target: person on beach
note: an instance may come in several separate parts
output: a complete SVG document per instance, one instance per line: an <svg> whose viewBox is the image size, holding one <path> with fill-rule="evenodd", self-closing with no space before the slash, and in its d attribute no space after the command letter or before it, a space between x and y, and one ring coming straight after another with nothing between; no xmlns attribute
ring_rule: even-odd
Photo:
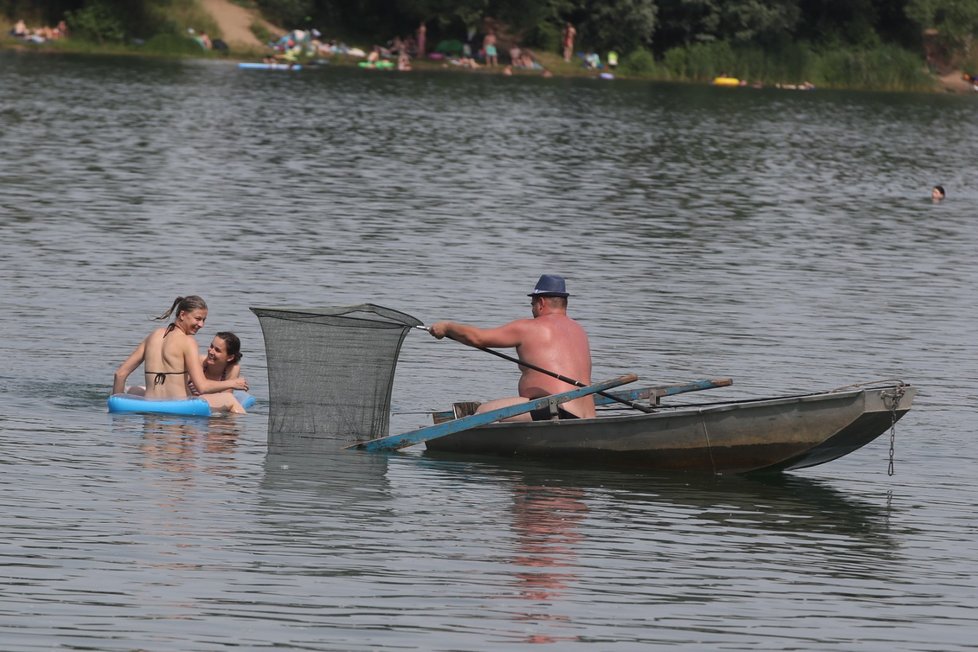
<svg viewBox="0 0 978 652"><path fill-rule="evenodd" d="M486 329L450 321L440 321L430 327L429 332L437 339L448 337L473 347L515 348L520 360L587 385L591 384L591 357L588 337L584 329L574 320L567 316L567 300L568 294L564 277L544 273L529 296L533 318L516 320L499 327ZM477 412L484 412L571 390L574 386L527 367L521 367L522 373L518 386L519 396L493 400L481 405ZM595 414L593 396L586 396L562 404L559 408L559 418L593 418ZM545 408L510 418L514 421L549 420L551 416L549 409Z"/></svg>
<svg viewBox="0 0 978 652"><path fill-rule="evenodd" d="M496 37L493 31L491 30L485 35L483 43L485 55L485 64L490 67L495 67L498 62L498 54L496 45L497 41Z"/></svg>
<svg viewBox="0 0 978 652"><path fill-rule="evenodd" d="M139 365L144 364L145 388L145 397L152 399L186 399L190 397L188 379L202 393L201 397L208 402L212 410L236 413L245 413L239 402L227 390L248 390L248 384L243 376L218 382L205 377L198 346L193 336L204 326L207 316L207 305L199 296L176 297L171 307L157 320L164 320L173 315L173 323L156 329L143 340L117 369L114 375L112 394L124 393L126 379Z"/></svg>
<svg viewBox="0 0 978 652"><path fill-rule="evenodd" d="M419 59L423 59L426 54L426 34L427 30L425 22L421 21L417 30L417 48L416 57Z"/></svg>
<svg viewBox="0 0 978 652"><path fill-rule="evenodd" d="M411 71L412 67L411 66L410 59L406 49L402 48L398 53L397 64L397 69L400 71Z"/></svg>
<svg viewBox="0 0 978 652"><path fill-rule="evenodd" d="M567 22L563 31L562 43L563 47L563 57L565 62L569 62L573 53L574 42L576 35L576 30L571 22Z"/></svg>
<svg viewBox="0 0 978 652"><path fill-rule="evenodd" d="M205 378L217 382L237 379L240 375L241 345L240 340L233 332L223 331L216 334L208 348L207 353L201 356L201 362ZM188 379L187 383L190 393L195 396L202 395L192 380Z"/></svg>
<svg viewBox="0 0 978 652"><path fill-rule="evenodd" d="M941 185L936 185L932 188L931 195L931 199L933 203L938 203L944 200L946 196L945 188Z"/></svg>

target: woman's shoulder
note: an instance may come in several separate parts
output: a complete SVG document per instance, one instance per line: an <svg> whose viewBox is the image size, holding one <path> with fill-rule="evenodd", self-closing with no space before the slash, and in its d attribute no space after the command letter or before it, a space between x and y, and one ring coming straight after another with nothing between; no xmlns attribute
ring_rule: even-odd
<svg viewBox="0 0 978 652"><path fill-rule="evenodd" d="M162 339L166 334L166 327L159 327L152 330L146 337L144 341L148 343L150 341Z"/></svg>
<svg viewBox="0 0 978 652"><path fill-rule="evenodd" d="M199 350L195 338L179 329L167 326L156 330L148 337L157 339L167 351L181 350L188 354L192 351L194 356L199 355Z"/></svg>

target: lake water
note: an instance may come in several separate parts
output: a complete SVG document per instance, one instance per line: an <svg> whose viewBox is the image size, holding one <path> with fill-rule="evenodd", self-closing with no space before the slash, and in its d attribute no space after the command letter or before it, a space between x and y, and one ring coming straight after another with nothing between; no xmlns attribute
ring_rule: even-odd
<svg viewBox="0 0 978 652"><path fill-rule="evenodd" d="M805 92L455 74L389 74L343 69L282 73L241 70L225 62L163 62L0 53L0 297L0 641L10 650L464 650L497 649L973 650L978 578L975 321L978 96ZM258 397L268 397L261 332L248 306L381 304L430 322L449 318L487 326L530 315L526 294L542 272L567 276L573 314L591 333L596 380L634 371L650 384L730 375L733 387L709 392L710 400L787 394L897 377L920 387L914 408L896 427L894 476L888 476L889 437L827 465L768 480L643 475L502 461L433 458L416 449L390 456L267 446L267 400L243 418L185 421L105 413L113 371L177 295L202 294L211 308L202 344L218 330L235 330L244 341L244 371ZM392 432L424 425L426 410L513 393L518 370L484 353L413 332L404 344L394 389ZM941 205L928 200L936 182L949 190Z"/></svg>

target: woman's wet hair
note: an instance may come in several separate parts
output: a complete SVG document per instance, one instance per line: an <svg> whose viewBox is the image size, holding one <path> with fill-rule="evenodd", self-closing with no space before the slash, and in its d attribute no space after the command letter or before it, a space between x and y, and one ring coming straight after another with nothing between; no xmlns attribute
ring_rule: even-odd
<svg viewBox="0 0 978 652"><path fill-rule="evenodd" d="M207 310L207 306L205 302L200 296L195 295L191 295L186 297L177 297L169 309L163 314L156 318L158 320L164 320L172 315L177 316L182 312L191 312L200 309Z"/></svg>
<svg viewBox="0 0 978 652"><path fill-rule="evenodd" d="M217 332L215 336L220 338L226 343L226 352L229 358L233 357L233 363L239 363L241 359L242 355L240 351L240 339L233 332Z"/></svg>

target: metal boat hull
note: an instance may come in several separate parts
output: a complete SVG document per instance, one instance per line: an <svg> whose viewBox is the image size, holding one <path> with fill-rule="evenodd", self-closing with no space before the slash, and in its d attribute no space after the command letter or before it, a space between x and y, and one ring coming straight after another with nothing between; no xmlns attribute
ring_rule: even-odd
<svg viewBox="0 0 978 652"><path fill-rule="evenodd" d="M670 410L649 414L604 417L577 420L502 423L471 429L426 442L429 451L475 454L568 459L603 465L656 470L675 470L726 473L775 472L818 465L838 458L862 447L890 429L893 423L909 411L916 389L902 384L887 387L822 393L802 397L770 399L705 407Z"/></svg>

